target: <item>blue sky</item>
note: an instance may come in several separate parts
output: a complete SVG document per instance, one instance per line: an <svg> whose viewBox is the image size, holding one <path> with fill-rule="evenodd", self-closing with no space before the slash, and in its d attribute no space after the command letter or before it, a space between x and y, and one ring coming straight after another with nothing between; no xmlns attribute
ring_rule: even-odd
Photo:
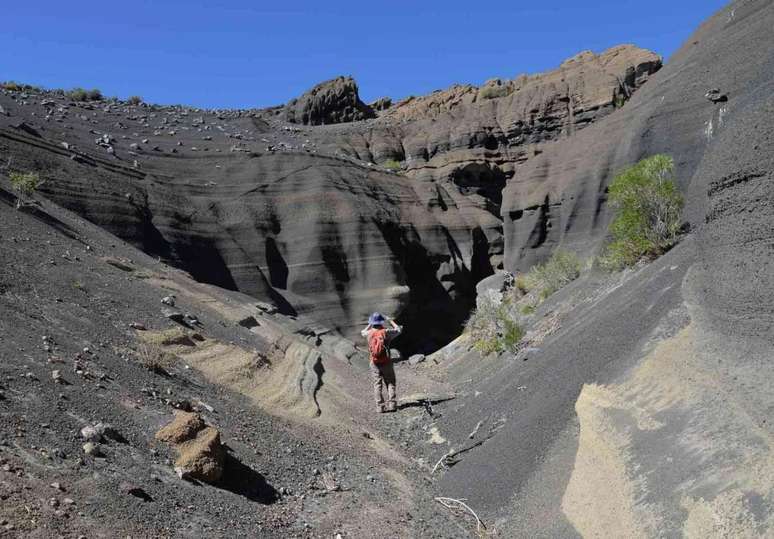
<svg viewBox="0 0 774 539"><path fill-rule="evenodd" d="M395 98L422 94L460 82L479 84L492 77L511 78L519 74L549 70L583 49L598 51L620 43L633 43L669 57L707 17L728 3L724 0L652 0L648 2L623 0L521 2L517 1L340 1L160 0L96 1L26 0L3 8L3 29L0 36L0 79L64 88L78 86L99 88L107 95L141 95L150 103L181 103L206 107L260 107L283 103L318 82L341 74L354 76L366 101L385 95Z"/></svg>

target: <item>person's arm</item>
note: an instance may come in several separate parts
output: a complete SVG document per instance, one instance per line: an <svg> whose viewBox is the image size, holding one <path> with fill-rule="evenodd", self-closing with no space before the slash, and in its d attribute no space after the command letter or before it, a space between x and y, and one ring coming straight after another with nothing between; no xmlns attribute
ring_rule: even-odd
<svg viewBox="0 0 774 539"><path fill-rule="evenodd" d="M371 328L370 324L369 323L361 332L361 336L365 338L367 338L368 334L368 332Z"/></svg>
<svg viewBox="0 0 774 539"><path fill-rule="evenodd" d="M392 338L396 337L401 334L402 330L402 327L397 324L392 318L387 318L390 323L392 327L388 329L387 330L387 334Z"/></svg>

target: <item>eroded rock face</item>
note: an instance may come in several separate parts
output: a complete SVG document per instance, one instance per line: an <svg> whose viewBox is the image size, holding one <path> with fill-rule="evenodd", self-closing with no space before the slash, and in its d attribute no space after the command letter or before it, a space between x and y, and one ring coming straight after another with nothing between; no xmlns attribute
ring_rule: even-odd
<svg viewBox="0 0 774 539"><path fill-rule="evenodd" d="M550 245L547 232L533 239L521 228L511 228L517 214L543 202L536 187L511 195L521 178L520 170L558 140L571 140L588 125L617 110L616 104L636 90L661 63L655 54L626 45L598 55L583 53L552 72L508 81L492 80L481 88L459 86L382 108L379 118L358 121L374 115L358 98L355 82L344 77L323 83L282 109L258 111L206 111L176 107L135 106L127 103L73 104L56 95L21 100L13 93L0 94L0 101L15 116L0 123L0 158L12 157L16 167L38 170L42 177L57 177L43 185L40 192L137 246L188 271L195 279L267 299L289 313L304 313L350 337L356 337L368 314L376 309L398 317L407 329L398 344L405 353L428 352L454 338L474 302L476 283L500 267L520 261L513 257L525 244ZM13 127L18 116L30 118L39 137ZM405 172L396 175L373 164L398 160ZM98 143L107 137L114 152L110 154Z"/></svg>
<svg viewBox="0 0 774 539"><path fill-rule="evenodd" d="M488 264L494 267L522 268L542 258L545 252L539 249L534 256L523 257L513 254L535 249L546 242L551 208L557 203L540 186L518 191L526 164L535 160L554 143L574 139L576 134L624 106L635 93L661 66L661 59L654 53L629 45L622 45L597 54L587 51L565 61L558 69L537 75L523 75L511 80L492 79L480 88L470 85L456 85L423 97L410 97L387 109L378 120L364 128L346 127L320 144L363 160L379 163L388 160L405 161L407 175L417 181L431 183L437 206L464 205L480 215L487 212L497 217L495 221L477 217L489 257ZM525 227L509 226L526 214ZM503 245L508 245L509 253L505 254ZM503 208L504 188L507 200Z"/></svg>
<svg viewBox="0 0 774 539"><path fill-rule="evenodd" d="M337 78L318 84L298 98L291 101L285 106L285 116L288 122L308 125L332 124L356 121L374 117L374 111L359 99L357 83L350 77L337 77Z"/></svg>

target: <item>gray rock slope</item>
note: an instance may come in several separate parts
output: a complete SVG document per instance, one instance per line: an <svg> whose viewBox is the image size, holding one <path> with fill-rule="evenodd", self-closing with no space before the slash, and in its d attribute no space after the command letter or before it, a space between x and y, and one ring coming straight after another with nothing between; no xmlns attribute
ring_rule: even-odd
<svg viewBox="0 0 774 539"><path fill-rule="evenodd" d="M548 196L551 226L542 250L557 245L594 245L594 218L578 210L582 197L599 198L612 172L649 154L664 152L674 156L682 189L687 195L686 217L692 230L684 242L660 260L615 279L592 276L557 295L538 312L538 327L549 334L539 345L516 358L484 360L455 346L439 353L454 380L474 380L459 387L467 396L438 426L453 446L467 445L468 435L480 420L493 436L444 474L441 485L448 495L469 500L511 537L610 536L767 537L774 528L774 477L771 466L771 368L774 274L770 269L774 199L774 107L771 90L774 86L774 3L755 1L733 3L706 22L664 68L621 110L570 138L547 145L543 154L525 165L503 195L514 210L530 203L525 197L534 191L536 203ZM538 218L525 214L505 225L517 233L529 234ZM514 265L536 255L507 248ZM728 99L714 102L704 95L715 88Z"/></svg>

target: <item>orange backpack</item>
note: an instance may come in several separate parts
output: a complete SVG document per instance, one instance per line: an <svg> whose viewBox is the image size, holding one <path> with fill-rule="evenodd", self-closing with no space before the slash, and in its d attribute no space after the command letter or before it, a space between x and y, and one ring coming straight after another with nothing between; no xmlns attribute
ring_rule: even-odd
<svg viewBox="0 0 774 539"><path fill-rule="evenodd" d="M388 363L390 359L389 352L386 343L386 329L376 329L369 332L368 339L369 353L371 362L377 365Z"/></svg>

